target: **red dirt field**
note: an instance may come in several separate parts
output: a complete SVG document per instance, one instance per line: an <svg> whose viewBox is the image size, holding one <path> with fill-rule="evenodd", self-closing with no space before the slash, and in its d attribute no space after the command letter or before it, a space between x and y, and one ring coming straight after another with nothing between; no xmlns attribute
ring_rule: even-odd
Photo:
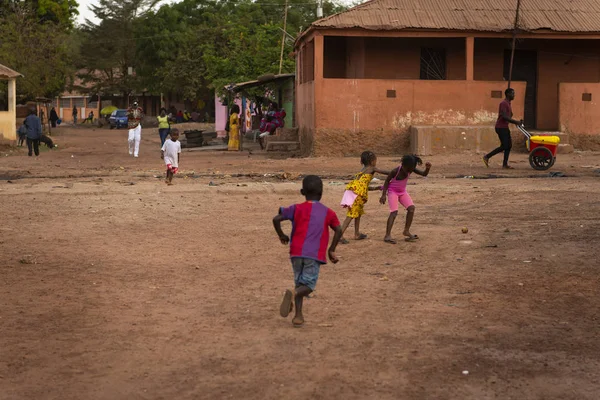
<svg viewBox="0 0 600 400"><path fill-rule="evenodd" d="M294 283L286 246L280 244L270 222L279 206L301 201L299 175L313 173L324 176L325 190L323 202L345 218L339 204L347 179L360 169L359 158L290 158L262 153L184 152L181 157L181 171L170 188L164 184L157 133L144 129L139 160L127 156L126 131L63 128L53 136L59 148L29 159L22 149L0 148L0 399L513 399L600 399L600 296L600 153L560 154L551 172L563 172L565 178L531 170L523 152L511 155L515 171L500 171L500 155L487 170L476 153L429 157L434 166L429 178L411 177L409 189L417 207L413 230L421 240L390 245L382 242L388 212L373 191L361 227L370 238L338 247L339 264L323 266L315 295L305 302L306 325L298 330L278 315L281 294ZM379 159L378 167L393 168L400 157ZM404 218L401 212L393 232L399 237Z"/></svg>

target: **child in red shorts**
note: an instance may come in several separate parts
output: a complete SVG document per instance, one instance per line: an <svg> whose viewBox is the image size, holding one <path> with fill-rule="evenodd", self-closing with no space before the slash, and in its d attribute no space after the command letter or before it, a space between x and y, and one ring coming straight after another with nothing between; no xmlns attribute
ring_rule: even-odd
<svg viewBox="0 0 600 400"><path fill-rule="evenodd" d="M165 162L167 168L165 184L172 185L172 181L174 174L178 173L178 168L179 158L181 151L181 145L179 141L178 142L179 134L178 129L173 128L170 133L171 138L164 143L161 150L161 157Z"/></svg>
<svg viewBox="0 0 600 400"><path fill-rule="evenodd" d="M280 208L279 214L273 218L273 224L282 244L290 244L290 254L294 273L295 293L291 290L286 290L280 309L281 317L287 317L293 309L293 299L297 311L292 321L294 327L301 327L304 323L302 308L303 299L315 290L321 265L326 264L326 252L332 264L339 262L334 252L342 235L340 223L334 211L320 203L323 190L322 180L318 176L310 175L304 178L301 193L306 197L306 202L285 208ZM281 223L284 219L292 222L292 230L291 239L281 230ZM329 228L333 229L335 234L328 252L327 248L329 241Z"/></svg>

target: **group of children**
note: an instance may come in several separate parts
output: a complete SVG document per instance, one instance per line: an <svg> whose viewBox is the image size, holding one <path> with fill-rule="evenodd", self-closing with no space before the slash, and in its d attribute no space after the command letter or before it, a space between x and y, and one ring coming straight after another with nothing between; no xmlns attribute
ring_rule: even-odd
<svg viewBox="0 0 600 400"><path fill-rule="evenodd" d="M390 214L388 218L384 243L396 244L391 234L400 204L408 211L403 233L405 240L411 242L417 240L418 236L410 232L415 210L414 204L406 189L409 176L413 173L426 177L431 170L431 163L426 163L425 171L417 168L423 162L417 155L407 155L402 158L401 165L388 172L377 168L377 156L372 152L366 151L361 154L362 169L347 186L340 205L348 209L345 222L341 225L335 212L320 203L323 191L323 182L318 176L310 175L304 178L301 193L307 201L286 208L281 207L278 214L273 219L274 228L283 244L290 244L290 254L294 275L295 290L286 290L280 307L280 316L287 317L295 309L295 315L292 321L294 327L300 327L305 323L302 311L303 299L315 290L321 265L326 264L326 254L333 263L339 262L335 254L338 243L349 243L342 236L353 220L355 223L355 240L367 239L367 235L360 232L360 219L364 213L364 207L368 200L368 191L381 190L380 204L389 203ZM374 187L370 185L375 173L387 175L384 185ZM292 222L291 238L284 234L280 223L287 220ZM333 230L335 234L328 251L329 229Z"/></svg>

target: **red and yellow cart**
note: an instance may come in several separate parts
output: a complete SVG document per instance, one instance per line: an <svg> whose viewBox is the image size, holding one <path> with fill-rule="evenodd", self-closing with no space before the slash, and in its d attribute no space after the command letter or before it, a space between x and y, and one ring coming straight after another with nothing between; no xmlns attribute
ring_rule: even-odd
<svg viewBox="0 0 600 400"><path fill-rule="evenodd" d="M527 140L526 143L527 149L529 153L529 161L532 168L536 170L547 170L553 166L556 160L556 155L558 147L560 143L560 137L553 135L532 135L522 126L518 126L518 128L525 136Z"/></svg>

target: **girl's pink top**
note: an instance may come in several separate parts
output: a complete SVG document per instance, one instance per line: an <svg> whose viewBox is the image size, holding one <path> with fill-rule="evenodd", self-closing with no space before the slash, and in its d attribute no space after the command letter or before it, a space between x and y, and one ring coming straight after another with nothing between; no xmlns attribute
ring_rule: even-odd
<svg viewBox="0 0 600 400"><path fill-rule="evenodd" d="M407 192L406 191L406 190L408 179L410 175L410 173L408 173L406 178L401 180L398 180L398 176L400 172L402 166L398 166L398 171L394 179L392 179L388 187L388 191L391 191L398 194Z"/></svg>

